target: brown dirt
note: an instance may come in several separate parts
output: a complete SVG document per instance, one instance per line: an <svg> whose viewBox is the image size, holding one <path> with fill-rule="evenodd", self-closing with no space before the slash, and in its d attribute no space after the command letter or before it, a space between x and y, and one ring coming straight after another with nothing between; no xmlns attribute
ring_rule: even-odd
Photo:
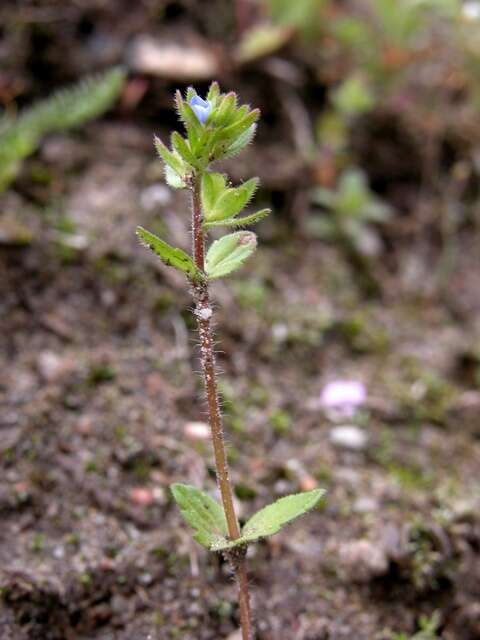
<svg viewBox="0 0 480 640"><path fill-rule="evenodd" d="M168 483L182 480L213 490L212 461L208 445L187 441L182 434L187 422L204 418L197 358L190 328L190 299L181 279L161 267L134 240L136 223L163 230L180 245L188 238L188 208L183 196L160 191L161 204L149 209L146 189L156 178L147 132L122 125L92 125L83 139L56 138L57 147L88 148L88 166L62 177L55 206L43 208L26 195L5 195L1 207L34 235L26 247L5 246L1 253L1 430L2 468L0 489L3 610L0 614L2 639L225 639L237 626L235 589L225 563L193 544L169 496ZM340 638L379 640L401 631L413 633L420 615L440 610L442 638L474 639L479 635L480 525L478 518L479 430L475 414L479 393L458 374L462 355L476 340L478 329L474 314L464 310L461 321L453 319L448 306L418 290L385 288L383 300L363 301L340 252L299 236L294 224L281 216L259 230L265 241L254 262L228 286L216 286L221 369L233 476L243 517L279 495L318 483L329 491L325 507L252 551L250 564L259 637L263 640ZM362 380L369 387L370 407L363 419L370 440L365 451L354 453L333 447L328 437L331 426L316 404L323 382L345 376ZM457 277L467 286L464 275L479 267L459 261Z"/></svg>

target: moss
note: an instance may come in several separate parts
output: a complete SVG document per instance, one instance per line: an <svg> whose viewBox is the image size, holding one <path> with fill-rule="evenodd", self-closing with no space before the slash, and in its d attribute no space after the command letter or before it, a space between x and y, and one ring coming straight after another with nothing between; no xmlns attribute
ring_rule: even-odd
<svg viewBox="0 0 480 640"><path fill-rule="evenodd" d="M317 468L314 474L315 479L322 485L329 484L332 480L332 470L327 466L322 466ZM323 508L323 503L321 503L318 508Z"/></svg>
<svg viewBox="0 0 480 640"><path fill-rule="evenodd" d="M89 387L94 387L101 383L111 381L116 378L116 372L114 368L110 365L106 364L93 364L90 368L87 378L87 383Z"/></svg>
<svg viewBox="0 0 480 640"><path fill-rule="evenodd" d="M33 538L31 545L31 551L35 553L40 553L44 550L45 546L46 539L44 534L40 533L36 533Z"/></svg>
<svg viewBox="0 0 480 640"><path fill-rule="evenodd" d="M110 255L105 255L98 258L94 263L94 268L98 276L105 281L107 284L112 285L126 284L131 277L131 268L128 264L124 264L116 258Z"/></svg>
<svg viewBox="0 0 480 640"><path fill-rule="evenodd" d="M418 592L433 591L443 588L445 581L449 583L451 574L455 564L454 560L442 548L438 534L419 518L410 529L408 546L410 551L410 580Z"/></svg>
<svg viewBox="0 0 480 640"><path fill-rule="evenodd" d="M80 537L78 533L74 532L71 533L66 535L65 538L65 544L72 547L77 548L80 546Z"/></svg>
<svg viewBox="0 0 480 640"><path fill-rule="evenodd" d="M390 476L394 478L403 489L415 491L416 490L429 490L433 488L435 484L434 475L418 466L410 465L409 466L392 462L387 465L387 470Z"/></svg>
<svg viewBox="0 0 480 640"><path fill-rule="evenodd" d="M256 497L257 493L253 488L245 483L237 483L234 488L235 495L241 500L251 500Z"/></svg>
<svg viewBox="0 0 480 640"><path fill-rule="evenodd" d="M154 304L154 310L159 313L162 314L169 310L175 306L175 302L174 297L172 291L166 290L156 297Z"/></svg>
<svg viewBox="0 0 480 640"><path fill-rule="evenodd" d="M440 425L447 424L448 414L458 394L458 389L449 381L435 371L423 368L420 362L415 359L408 359L401 364L403 380L394 382L391 386L390 392L406 414L407 419L419 422L430 422Z"/></svg>
<svg viewBox="0 0 480 640"><path fill-rule="evenodd" d="M385 328L381 326L365 313L357 313L339 321L336 327L341 337L352 351L359 354L368 353L386 353L390 348L390 340Z"/></svg>
<svg viewBox="0 0 480 640"><path fill-rule="evenodd" d="M120 553L120 549L119 548L112 545L108 545L104 550L106 557L110 558L111 559L115 559L118 555Z"/></svg>
<svg viewBox="0 0 480 640"><path fill-rule="evenodd" d="M124 425L119 425L115 427L114 431L114 435L115 439L121 442L126 438L128 434L128 430L126 426Z"/></svg>
<svg viewBox="0 0 480 640"><path fill-rule="evenodd" d="M82 573L79 577L79 581L83 586L87 588L91 586L92 584L92 578L90 574L86 572Z"/></svg>
<svg viewBox="0 0 480 640"><path fill-rule="evenodd" d="M99 468L96 460L90 460L85 463L84 468L85 472L88 473L97 473L99 472Z"/></svg>
<svg viewBox="0 0 480 640"><path fill-rule="evenodd" d="M233 614L233 607L231 603L227 601L222 600L217 603L211 607L210 612L211 616L220 619L229 619Z"/></svg>
<svg viewBox="0 0 480 640"><path fill-rule="evenodd" d="M158 611L155 611L153 615L152 620L153 624L158 627L164 627L165 623L165 619L162 613Z"/></svg>

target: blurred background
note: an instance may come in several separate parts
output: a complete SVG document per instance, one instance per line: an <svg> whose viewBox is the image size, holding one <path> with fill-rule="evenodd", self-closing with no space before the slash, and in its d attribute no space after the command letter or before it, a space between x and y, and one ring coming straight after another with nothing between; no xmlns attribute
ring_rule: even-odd
<svg viewBox="0 0 480 640"><path fill-rule="evenodd" d="M250 566L260 640L474 640L480 638L480 347L480 187L480 2L452 0L158 0L6 1L0 7L0 490L1 639L6 640L190 640L237 639L238 614L234 586L225 563L194 544L169 496L168 483L182 481L216 491L188 290L181 276L167 269L137 243L133 229L139 223L177 246L190 247L188 194L168 189L152 144L154 132L165 140L178 123L171 98L192 83L202 96L213 78L263 113L256 142L238 158L222 165L236 183L257 174L263 182L255 206L271 206L275 213L257 227L261 248L240 274L214 286L218 324L220 380L236 498L242 519L279 495L321 486L329 491L324 508L251 551Z"/></svg>

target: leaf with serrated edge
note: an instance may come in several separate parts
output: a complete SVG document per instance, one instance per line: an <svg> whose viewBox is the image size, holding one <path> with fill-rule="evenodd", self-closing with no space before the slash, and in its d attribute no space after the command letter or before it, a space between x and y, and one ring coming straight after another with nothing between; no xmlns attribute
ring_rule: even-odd
<svg viewBox="0 0 480 640"><path fill-rule="evenodd" d="M152 233L139 226L136 230L137 235L141 243L153 251L167 266L171 266L183 272L192 280L198 280L203 277L200 271L197 269L190 256L180 249L172 247Z"/></svg>
<svg viewBox="0 0 480 640"><path fill-rule="evenodd" d="M174 131L172 134L171 139L172 145L176 152L181 156L184 161L190 165L195 168L200 168L200 163L193 153L189 146L185 140L178 132Z"/></svg>
<svg viewBox="0 0 480 640"><path fill-rule="evenodd" d="M220 95L220 89L219 85L217 81L213 81L210 86L207 96L207 100L211 102L213 102L217 100Z"/></svg>
<svg viewBox="0 0 480 640"><path fill-rule="evenodd" d="M270 209L266 208L255 213L242 217L228 218L228 219L209 222L204 223L203 227L207 229L211 227L225 226L230 227L237 227L248 226L254 224L258 222L262 219L266 217L271 213Z"/></svg>
<svg viewBox="0 0 480 640"><path fill-rule="evenodd" d="M247 113L245 116L226 127L222 128L217 132L216 137L219 140L229 140L232 144L256 122L260 116L260 110L257 108Z"/></svg>
<svg viewBox="0 0 480 640"><path fill-rule="evenodd" d="M275 534L285 525L308 512L318 504L325 492L321 489L315 489L315 490L287 496L280 499L259 511L247 521L242 530L242 540L247 541L251 541Z"/></svg>
<svg viewBox="0 0 480 640"><path fill-rule="evenodd" d="M278 532L286 525L316 507L326 492L320 488L312 491L295 494L288 496L282 498L262 509L249 519L242 529L241 537L235 540L218 540L212 548L213 551L224 551L235 547L247 545L259 539L273 535Z"/></svg>
<svg viewBox="0 0 480 640"><path fill-rule="evenodd" d="M219 102L215 111L212 115L212 121L218 126L225 126L230 124L233 117L234 119L237 103L237 95L233 92L224 95L220 102Z"/></svg>
<svg viewBox="0 0 480 640"><path fill-rule="evenodd" d="M219 197L226 188L226 179L224 175L219 173L204 172L202 176L201 187L201 197L203 213L205 218L208 218L216 203Z"/></svg>
<svg viewBox="0 0 480 640"><path fill-rule="evenodd" d="M154 142L157 152L166 165L171 167L180 177L184 176L187 172L185 165L182 159L175 153L171 152L157 136L154 136Z"/></svg>
<svg viewBox="0 0 480 640"><path fill-rule="evenodd" d="M221 547L225 544L228 545L227 537L228 533L227 524L222 506L208 495L192 486L178 483L171 485L171 491L185 521L195 530L194 539L208 549Z"/></svg>
<svg viewBox="0 0 480 640"><path fill-rule="evenodd" d="M225 148L222 144L218 145L219 149L214 151L213 154L216 160L221 159L230 158L237 155L247 146L252 142L256 132L256 124L253 124L249 129L239 136L232 144Z"/></svg>
<svg viewBox="0 0 480 640"><path fill-rule="evenodd" d="M255 251L257 242L255 234L249 231L240 231L225 236L213 243L210 247L206 257L206 266L205 270L209 279L216 279L227 275L241 267L246 259Z"/></svg>
<svg viewBox="0 0 480 640"><path fill-rule="evenodd" d="M232 218L239 214L252 198L258 186L259 182L259 178L253 178L238 187L226 189L220 195L213 208L206 212L206 222Z"/></svg>

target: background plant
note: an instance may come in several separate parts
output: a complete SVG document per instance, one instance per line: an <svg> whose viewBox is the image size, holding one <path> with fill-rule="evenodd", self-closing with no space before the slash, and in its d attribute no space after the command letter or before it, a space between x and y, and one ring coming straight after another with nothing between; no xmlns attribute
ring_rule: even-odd
<svg viewBox="0 0 480 640"><path fill-rule="evenodd" d="M214 227L236 228L254 224L271 212L267 209L240 216L258 187L258 178L253 178L236 187L230 184L226 175L211 170L212 163L238 154L253 140L260 112L246 105L238 106L236 93L221 94L218 84L214 81L204 101L192 88L188 89L185 101L180 92L176 92L176 105L179 116L186 128L186 138L173 131L170 150L158 139L154 140L157 150L164 163L167 182L174 188L190 189L192 202L192 256L164 241L141 227L136 230L140 241L153 251L164 263L184 273L190 285L195 305L194 314L197 320L202 364L218 485L221 497L221 504L199 489L182 483L173 484L171 490L185 520L193 528L195 540L211 551L224 552L236 576L239 587L239 605L243 640L250 640L254 637L245 556L249 544L278 532L284 526L316 506L325 492L319 489L285 497L259 511L240 527L235 510L226 454L221 413L217 388L212 321L213 311L210 300L209 282L229 275L238 269L256 251L257 241L255 234L249 231L236 231L213 241L205 254L205 243L209 230Z"/></svg>
<svg viewBox="0 0 480 640"><path fill-rule="evenodd" d="M430 617L426 616L420 616L418 623L419 631L412 636L408 636L403 633L394 635L392 640L439 640L440 636L437 633L439 629L441 621L441 617L438 611L435 611Z"/></svg>
<svg viewBox="0 0 480 640"><path fill-rule="evenodd" d="M6 189L19 172L22 160L33 154L45 135L77 127L99 116L113 104L121 92L125 78L125 71L119 67L87 77L72 87L59 90L50 97L22 111L16 117L5 113L0 119L0 192Z"/></svg>

